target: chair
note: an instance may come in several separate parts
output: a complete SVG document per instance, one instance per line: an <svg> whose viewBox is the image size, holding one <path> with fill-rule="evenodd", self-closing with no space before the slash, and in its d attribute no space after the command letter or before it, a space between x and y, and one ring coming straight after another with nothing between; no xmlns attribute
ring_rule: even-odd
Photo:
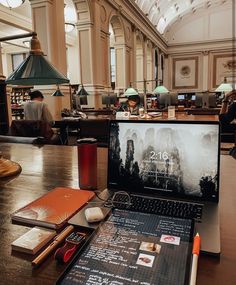
<svg viewBox="0 0 236 285"><path fill-rule="evenodd" d="M222 122L221 123L221 134L220 132L221 138L221 142L231 143L235 143L236 145L236 124L226 124Z"/></svg>
<svg viewBox="0 0 236 285"><path fill-rule="evenodd" d="M47 122L42 121L38 120L14 120L11 125L9 133L10 136L20 137L41 138L41 140L40 141L46 144L61 144L60 140L58 135L54 133L49 123Z"/></svg>
<svg viewBox="0 0 236 285"><path fill-rule="evenodd" d="M221 132L221 142L230 143L236 143L236 131L231 131L233 132Z"/></svg>
<svg viewBox="0 0 236 285"><path fill-rule="evenodd" d="M83 138L90 137L97 139L97 142L98 146L103 147L107 147L108 145L108 135L109 119L81 119L80 122L79 138Z"/></svg>

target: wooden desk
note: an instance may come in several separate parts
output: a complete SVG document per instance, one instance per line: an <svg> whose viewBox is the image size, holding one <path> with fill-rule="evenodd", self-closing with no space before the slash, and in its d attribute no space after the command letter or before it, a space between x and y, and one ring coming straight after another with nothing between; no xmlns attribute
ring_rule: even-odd
<svg viewBox="0 0 236 285"><path fill-rule="evenodd" d="M187 108L187 112L190 116L190 114L197 115L219 115L220 111L220 108L196 108L190 109L192 108L188 109Z"/></svg>
<svg viewBox="0 0 236 285"><path fill-rule="evenodd" d="M182 112L175 112L176 120L193 121L219 121L219 119L218 115L189 115L185 112L184 111ZM155 120L168 120L168 113L163 111L162 116L154 118L151 119Z"/></svg>
<svg viewBox="0 0 236 285"><path fill-rule="evenodd" d="M78 187L77 160L77 151L76 147L65 146L47 145L40 148L32 145L1 143L0 148L3 156L21 164L22 168L22 173L16 178L6 181L0 181L0 221L1 225L0 230L1 257L0 262L0 271L1 273L0 284L29 285L48 285L54 284L54 282L65 267L57 265L54 261L52 256L45 261L40 268L36 270L32 270L30 261L27 256L19 253L14 257L11 253L11 242L27 231L27 227L11 224L10 214L27 203L35 199L55 187L60 186ZM221 185L220 203L221 213L221 237L222 253L220 259L208 256L200 256L197 281L197 285L232 285L236 284L236 272L235 268L236 260L236 252L235 248L236 240L236 229L235 225L236 209L236 194L235 190L236 180L235 174L236 170L236 161L231 156L226 155L221 157L221 177L220 181ZM103 189L106 185L106 174L107 152L107 148L98 148L98 185L99 189Z"/></svg>
<svg viewBox="0 0 236 285"><path fill-rule="evenodd" d="M189 115L184 111L180 112L180 111L175 113L177 121L178 120L185 120L190 121L188 120L199 121L218 121L219 119L218 115L211 115L207 114L199 115ZM88 115L88 119L101 120L107 119L114 120L116 119L115 115L102 115L86 114ZM56 121L57 128L58 126L63 124L69 126L71 125L78 124L80 120L79 118L77 121L72 119L72 120L67 119L63 120L63 119L60 121ZM157 117L151 117L147 119L149 120L168 120L168 113L166 112L162 112L162 115ZM136 118L132 118L131 120L138 120L140 119L137 115Z"/></svg>

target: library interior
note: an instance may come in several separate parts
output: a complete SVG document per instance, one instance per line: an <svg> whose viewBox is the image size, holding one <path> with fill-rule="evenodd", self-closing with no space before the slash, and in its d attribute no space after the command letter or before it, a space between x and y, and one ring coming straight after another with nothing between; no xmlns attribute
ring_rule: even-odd
<svg viewBox="0 0 236 285"><path fill-rule="evenodd" d="M236 230L234 222L236 214L236 34L236 0L0 0L0 213L0 238L2 249L0 284L62 284L66 285L87 284L110 284L129 285L136 284L175 285L236 284L235 256Z"/></svg>

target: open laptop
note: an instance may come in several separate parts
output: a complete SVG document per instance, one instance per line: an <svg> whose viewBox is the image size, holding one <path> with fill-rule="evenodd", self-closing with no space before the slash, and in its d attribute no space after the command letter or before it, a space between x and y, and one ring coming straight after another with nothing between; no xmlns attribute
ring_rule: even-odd
<svg viewBox="0 0 236 285"><path fill-rule="evenodd" d="M173 208L173 204L182 205L181 202L185 202L183 211L187 211L189 203L201 208L201 217L196 218L196 231L201 235L201 251L207 253L216 255L220 254L220 237L218 203L219 199L219 161L220 155L219 122L183 121L133 121L117 120L110 123L110 137L108 155L108 190L110 197L119 191L126 191L132 197L131 202L126 200L125 207L132 209L132 200L138 199L150 200L153 202L143 210L149 212L158 197L161 202L170 203L166 199L172 201L172 205L167 204L167 208ZM141 202L139 211L143 211Z"/></svg>

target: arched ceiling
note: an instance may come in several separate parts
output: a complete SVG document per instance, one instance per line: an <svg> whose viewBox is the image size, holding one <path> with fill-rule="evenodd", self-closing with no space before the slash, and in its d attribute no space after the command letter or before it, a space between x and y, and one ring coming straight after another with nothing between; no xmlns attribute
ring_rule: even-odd
<svg viewBox="0 0 236 285"><path fill-rule="evenodd" d="M135 0L135 2L144 13L149 19L161 34L164 34L167 28L171 26L175 21L186 16L196 12L197 10L202 8L207 9L218 6L219 8L223 5L227 4L232 3L232 0Z"/></svg>

